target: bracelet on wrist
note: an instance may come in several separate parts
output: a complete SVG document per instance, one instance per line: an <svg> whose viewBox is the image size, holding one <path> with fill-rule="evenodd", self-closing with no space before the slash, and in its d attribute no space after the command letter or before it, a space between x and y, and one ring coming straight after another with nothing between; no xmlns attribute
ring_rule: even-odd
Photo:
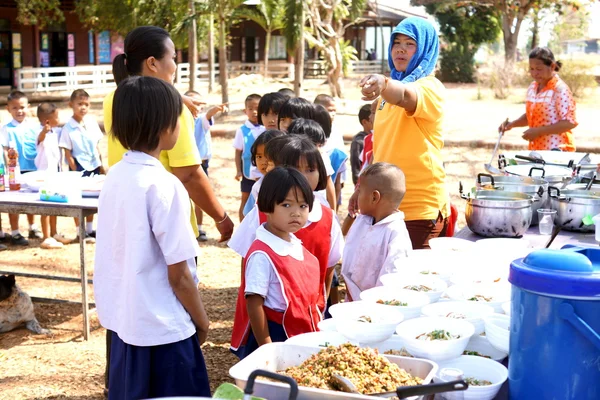
<svg viewBox="0 0 600 400"><path fill-rule="evenodd" d="M228 215L226 211L225 213L225 214L224 218L220 221L215 223L218 225L221 224L227 220L228 219Z"/></svg>

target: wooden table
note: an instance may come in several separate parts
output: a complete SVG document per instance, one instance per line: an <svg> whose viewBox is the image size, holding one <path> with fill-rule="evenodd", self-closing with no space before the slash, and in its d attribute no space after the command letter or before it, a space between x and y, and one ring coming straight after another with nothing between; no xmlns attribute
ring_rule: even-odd
<svg viewBox="0 0 600 400"><path fill-rule="evenodd" d="M562 230L554 240L550 247L552 249L559 249L568 244L578 245L586 247L593 246L598 246L598 242L595 241L595 236L594 232L589 233L573 232ZM523 236L523 238L529 241L531 246L535 249L545 248L546 245L550 238L550 235L540 235L538 225L529 228ZM474 241L480 240L485 238L474 233L467 227L465 227L453 235L454 237Z"/></svg>
<svg viewBox="0 0 600 400"><path fill-rule="evenodd" d="M89 336L89 322L88 315L89 311L88 294L88 283L85 252L85 217L97 213L98 207L98 198L85 198L75 201L67 203L62 203L39 201L39 193L33 193L8 191L6 192L0 192L0 212L4 212L14 214L25 214L58 216L79 218L80 267L80 278L82 290L83 322L83 334L84 340L88 340ZM34 277L42 279L70 281L77 279L52 275L37 275L8 271L0 271L0 273L20 275L27 277Z"/></svg>

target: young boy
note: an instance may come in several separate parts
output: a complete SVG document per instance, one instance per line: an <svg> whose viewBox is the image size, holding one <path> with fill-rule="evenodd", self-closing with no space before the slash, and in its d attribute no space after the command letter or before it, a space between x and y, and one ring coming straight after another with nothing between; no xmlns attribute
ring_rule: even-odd
<svg viewBox="0 0 600 400"><path fill-rule="evenodd" d="M361 174L358 201L360 213L356 218L346 238L346 245L344 249L342 267L342 274L346 283L348 300L359 300L361 291L380 285L379 277L384 274L397 272L402 258L407 256L407 252L413 248L404 220L404 215L398 208L406 191L404 173L397 167L388 163L375 163L366 168Z"/></svg>
<svg viewBox="0 0 600 400"><path fill-rule="evenodd" d="M228 112L227 104L221 104L210 108L209 108L206 113L200 115L195 120L195 136L196 142L202 161L201 165L206 175L208 175L209 162L212 156L212 149L210 128L214 123L213 117L220 112ZM201 208L196 205L195 210L196 217L199 234L197 240L201 242L206 242L208 239L205 231L202 230L203 212ZM189 90L185 95L194 99L201 100L201 96L198 92Z"/></svg>
<svg viewBox="0 0 600 400"><path fill-rule="evenodd" d="M366 135L372 133L373 127L370 116L371 116L371 104L365 104L359 109L358 118L363 130L355 135L352 141L350 149L350 160L352 172L352 179L355 186L358 181L358 177L362 168L362 162L360 159L364 146L364 140Z"/></svg>
<svg viewBox="0 0 600 400"><path fill-rule="evenodd" d="M61 154L59 146L60 128L58 128L59 122L59 114L56 105L52 103L41 103L37 109L37 116L40 123L39 132L37 139L37 155L35 159L36 168L41 171L47 171L48 173L59 172L61 168ZM64 235L57 233L57 216L41 216L41 223L43 236L43 240L40 246L45 249L57 249L70 242Z"/></svg>
<svg viewBox="0 0 600 400"><path fill-rule="evenodd" d="M332 125L332 129L331 134L325 146L326 151L329 152L334 148L345 151L345 145L343 140L343 136L341 132L333 127L333 125L337 111L337 106L335 100L332 96L325 94L318 94L315 98L313 103L321 105L329 112L331 120Z"/></svg>
<svg viewBox="0 0 600 400"><path fill-rule="evenodd" d="M160 151L172 150L179 136L178 118L183 108L181 97L171 84L157 78L134 76L121 82L114 93L112 133L122 146L129 150L107 175L99 201L98 236L95 260L94 289L99 321L111 332L108 399L144 399L149 398L211 396L208 375L200 346L206 339L209 323L197 286L196 261L199 249L190 223L189 197L182 183L159 162Z"/></svg>
<svg viewBox="0 0 600 400"><path fill-rule="evenodd" d="M66 160L71 171L82 171L82 176L88 176L100 174L104 174L104 170L98 145L103 135L97 123L94 118L87 117L90 106L89 94L85 91L81 89L77 89L71 94L69 105L73 111L73 115L63 127L60 138L59 145L64 151ZM91 243L95 242L95 232L93 229L93 220L94 216L92 215L86 217L86 235L84 239L87 243ZM79 227L79 220L75 219L76 227Z"/></svg>
<svg viewBox="0 0 600 400"><path fill-rule="evenodd" d="M18 153L18 163L21 173L25 173L37 170L34 162L36 155L37 124L27 120L26 118L29 108L28 100L25 94L19 91L13 91L8 95L7 102L7 109L12 117L11 121L2 127L0 135L0 141L4 149L4 155L6 168L8 168L8 150L11 146L15 147ZM19 214L9 214L9 219L12 230L10 240L12 244L26 246L30 243L19 231ZM34 222L34 215L27 215L29 226L29 238L42 239L42 233ZM0 237L6 239L3 231ZM4 172L8 175L8 170ZM8 185L8 181L4 184Z"/></svg>
<svg viewBox="0 0 600 400"><path fill-rule="evenodd" d="M257 137L265 131L265 127L258 122L258 107L261 96L257 94L251 94L245 100L245 107L244 112L248 119L237 131L234 139L233 146L235 149L236 174L235 179L241 182L241 201L239 209L239 218L241 222L244 219L243 210L249 196L254 183L261 175L256 171L256 167L252 166L251 161L251 147Z"/></svg>

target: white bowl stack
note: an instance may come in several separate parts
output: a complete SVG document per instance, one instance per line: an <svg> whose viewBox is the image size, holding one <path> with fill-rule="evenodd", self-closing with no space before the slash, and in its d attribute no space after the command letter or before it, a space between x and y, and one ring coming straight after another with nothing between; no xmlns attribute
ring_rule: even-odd
<svg viewBox="0 0 600 400"><path fill-rule="evenodd" d="M392 273L381 276L380 279L384 287L389 287L394 289L411 290L416 291L409 287L422 286L426 286L432 290L420 292L428 296L430 304L438 301L444 292L448 287L447 283L443 280L433 275L426 275L415 273Z"/></svg>
<svg viewBox="0 0 600 400"><path fill-rule="evenodd" d="M510 330L510 316L499 314L495 314L484 318L485 329L487 338L492 346L498 350L509 354Z"/></svg>
<svg viewBox="0 0 600 400"><path fill-rule="evenodd" d="M330 307L329 311L335 322L337 331L351 341L361 343L375 343L384 341L392 336L396 327L404 318L402 312L389 306L363 301L355 301L336 304ZM362 317L367 317L371 319L371 323L358 321Z"/></svg>
<svg viewBox="0 0 600 400"><path fill-rule="evenodd" d="M494 314L494 309L486 304L471 302L449 301L447 302L440 302L427 305L422 308L422 315L429 317L441 317L458 319L462 319L472 323L475 329L474 335L479 335L485 332L484 322L483 319L488 316Z"/></svg>
<svg viewBox="0 0 600 400"><path fill-rule="evenodd" d="M454 285L448 288L446 293L451 300L474 303L480 303L488 305L492 307L496 313L502 313L502 303L510 300L511 288L508 283L463 283L465 284ZM469 300L478 296L483 296L490 299L490 301L480 300Z"/></svg>
<svg viewBox="0 0 600 400"><path fill-rule="evenodd" d="M406 320L420 316L422 307L430 303L430 298L424 293L403 289L397 289L385 286L379 286L361 292L360 297L365 302L382 306L392 311L401 311L405 321ZM407 306L383 305L376 302L381 301L399 301L408 305Z"/></svg>

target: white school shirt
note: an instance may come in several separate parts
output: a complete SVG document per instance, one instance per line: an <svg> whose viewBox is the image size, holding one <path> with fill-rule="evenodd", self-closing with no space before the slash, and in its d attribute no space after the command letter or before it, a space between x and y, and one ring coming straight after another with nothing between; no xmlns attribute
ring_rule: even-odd
<svg viewBox="0 0 600 400"><path fill-rule="evenodd" d="M60 148L59 147L59 143L61 128L55 127L51 131L47 132L44 141L38 142L39 135L44 128L44 126L40 125L36 139L36 144L37 154L34 162L37 170L53 172L57 172L61 170L62 161Z"/></svg>
<svg viewBox="0 0 600 400"><path fill-rule="evenodd" d="M94 278L94 293L100 322L106 328L116 332L125 343L137 346L154 346L177 342L188 338L197 332L190 316L174 294L168 279L168 265L185 261L193 278L197 282L195 258L198 254L199 248L190 224L189 196L181 182L164 168L158 159L141 152L129 151L109 170L99 200Z"/></svg>
<svg viewBox="0 0 600 400"><path fill-rule="evenodd" d="M247 119L244 124L246 127L250 129L254 140L263 133L266 129L263 125L259 125L255 126ZM235 135L233 143L233 147L237 150L244 152L244 141L242 132L240 127L238 128ZM259 179L262 175L253 164L250 167L250 179ZM247 150L250 151L250 149Z"/></svg>
<svg viewBox="0 0 600 400"><path fill-rule="evenodd" d="M260 225L258 210L258 206L256 205L244 218L228 243L229 247L242 257L246 257L248 250L256 238L256 233ZM336 265L341 258L344 248L344 240L339 223L334 213L332 222L330 251L328 257L328 267L332 267ZM321 204L316 196L312 209L308 216L308 220L305 226L306 227L312 223L320 221L322 214Z"/></svg>
<svg viewBox="0 0 600 400"><path fill-rule="evenodd" d="M244 295L254 294L261 295L264 299L264 305L273 310L282 312L286 310L287 304L282 289L282 283L272 261L268 255L261 251L257 251L250 256L246 262ZM261 225L256 232L256 239L262 241L268 246L277 254L283 257L290 256L299 261L304 261L303 249L301 241L292 234L290 234L290 243L274 235L268 231Z"/></svg>
<svg viewBox="0 0 600 400"><path fill-rule="evenodd" d="M342 132L334 125L332 123L332 127L329 139L328 138L324 147L327 152L331 152L335 148L340 150L346 152L346 150Z"/></svg>
<svg viewBox="0 0 600 400"><path fill-rule="evenodd" d="M72 155L83 168L87 171L92 171L101 166L100 156L97 149L97 146L103 135L97 123L93 118L85 117L81 124L71 117L67 123L63 126L59 143L60 147L71 151Z"/></svg>
<svg viewBox="0 0 600 400"><path fill-rule="evenodd" d="M399 211L394 213L373 225L373 217L365 215L358 215L346 237L346 245L344 249L342 265L342 273L349 293L353 300L359 300L362 291L381 285L380 276L389 273L396 272L401 268L403 259L413 247L404 220L404 214Z"/></svg>

